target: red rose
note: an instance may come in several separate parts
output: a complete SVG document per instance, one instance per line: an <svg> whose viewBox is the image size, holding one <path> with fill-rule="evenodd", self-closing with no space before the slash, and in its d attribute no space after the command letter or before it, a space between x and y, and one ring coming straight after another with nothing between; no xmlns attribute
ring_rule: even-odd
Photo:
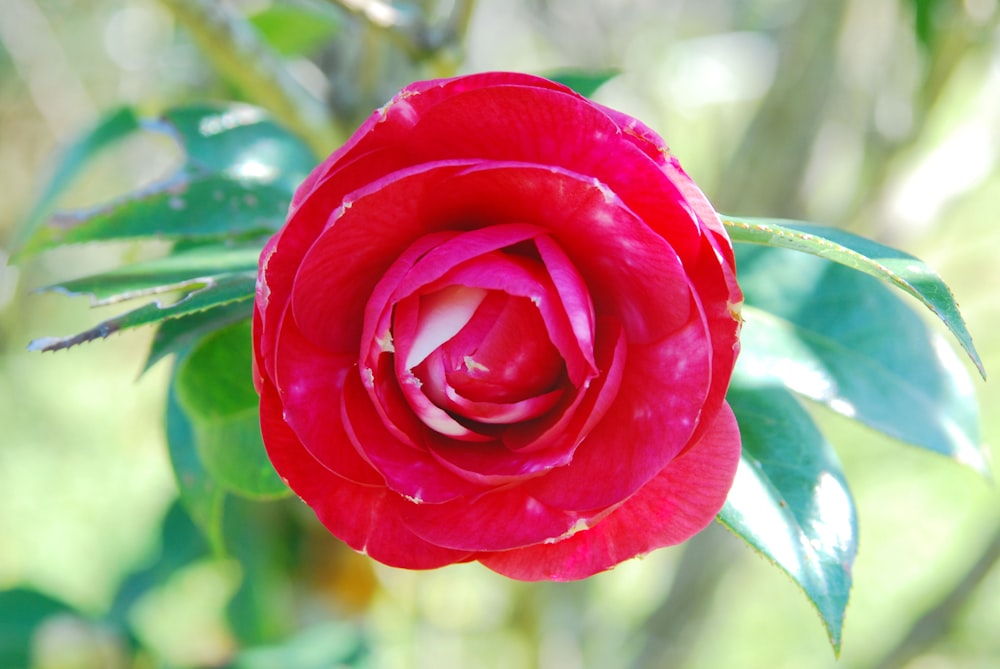
<svg viewBox="0 0 1000 669"><path fill-rule="evenodd" d="M523 74L491 73L412 84L369 118L353 137L310 175L295 194L286 226L268 243L261 257L254 320L255 372L264 441L276 470L333 533L351 546L388 565L424 569L472 559L513 578L566 580L586 577L653 549L681 542L703 528L720 510L731 484L741 448L737 425L724 397L738 349L740 291L736 283L731 245L715 212L657 135L637 120L589 101L556 83Z"/></svg>

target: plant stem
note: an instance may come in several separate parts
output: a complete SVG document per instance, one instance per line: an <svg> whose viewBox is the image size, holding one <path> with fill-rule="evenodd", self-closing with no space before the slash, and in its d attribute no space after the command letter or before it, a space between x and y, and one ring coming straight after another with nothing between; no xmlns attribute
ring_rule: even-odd
<svg viewBox="0 0 1000 669"><path fill-rule="evenodd" d="M293 78L278 57L239 13L218 0L162 0L190 33L194 41L207 57L216 70L229 79L251 99L271 111L277 119L302 137L318 155L325 155L342 142L347 133L345 129L336 127L327 106Z"/></svg>

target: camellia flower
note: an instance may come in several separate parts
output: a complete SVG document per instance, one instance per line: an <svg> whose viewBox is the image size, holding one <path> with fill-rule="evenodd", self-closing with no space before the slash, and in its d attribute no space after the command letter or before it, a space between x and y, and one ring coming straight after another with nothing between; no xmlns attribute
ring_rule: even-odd
<svg viewBox="0 0 1000 669"><path fill-rule="evenodd" d="M654 132L633 118L594 103L557 83L524 74L489 73L412 84L369 118L350 140L308 176L295 195L286 225L268 244L261 255L254 321L255 370L264 442L276 470L335 536L387 565L420 569L476 559L497 572L525 580L583 578L650 550L684 541L707 525L720 509L732 482L740 450L739 432L724 397L738 350L740 291L736 283L732 247L715 211Z"/></svg>

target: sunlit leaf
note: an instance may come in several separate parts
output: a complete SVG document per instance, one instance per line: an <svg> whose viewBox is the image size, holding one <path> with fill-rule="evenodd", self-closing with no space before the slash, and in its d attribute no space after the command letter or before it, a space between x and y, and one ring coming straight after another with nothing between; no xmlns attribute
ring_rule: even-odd
<svg viewBox="0 0 1000 669"><path fill-rule="evenodd" d="M235 245L223 244L197 247L144 262L124 266L96 275L62 282L46 287L41 291L54 291L73 296L88 296L95 307L152 295L185 290L196 290L210 281L232 273L244 273L256 271L261 244L257 243Z"/></svg>
<svg viewBox="0 0 1000 669"><path fill-rule="evenodd" d="M989 468L980 440L976 394L969 374L943 336L933 333L921 318L884 284L866 275L816 257L780 249L742 246L737 249L737 260L747 305L743 311L742 352L734 375L743 386L783 386L905 442L942 453L985 473Z"/></svg>
<svg viewBox="0 0 1000 669"><path fill-rule="evenodd" d="M216 278L211 278L193 287L176 301L169 304L154 302L101 322L96 326L76 335L65 337L45 337L32 341L27 348L32 351L55 351L109 336L117 332L201 312L213 308L239 302L249 302L255 294L256 271L226 274Z"/></svg>
<svg viewBox="0 0 1000 669"><path fill-rule="evenodd" d="M810 225L795 221L724 216L723 221L733 241L790 249L819 256L892 283L917 299L939 317L954 335L985 379L985 370L951 292L938 274L922 261L910 255L839 229Z"/></svg>
<svg viewBox="0 0 1000 669"><path fill-rule="evenodd" d="M778 388L748 389L733 385L727 396L739 423L743 444L743 450L735 481L719 517L720 521L791 576L815 606L827 630L835 652L839 653L845 613L852 581L852 566L857 552L857 527L855 505L845 482L838 459L809 416L790 393Z"/></svg>
<svg viewBox="0 0 1000 669"><path fill-rule="evenodd" d="M289 495L289 490L274 471L264 449L259 427L258 398L251 379L251 334L249 322L241 322L219 330L203 338L190 354L180 361L176 374L176 389L178 404L190 421L196 447L205 469L229 491L252 497L271 498Z"/></svg>

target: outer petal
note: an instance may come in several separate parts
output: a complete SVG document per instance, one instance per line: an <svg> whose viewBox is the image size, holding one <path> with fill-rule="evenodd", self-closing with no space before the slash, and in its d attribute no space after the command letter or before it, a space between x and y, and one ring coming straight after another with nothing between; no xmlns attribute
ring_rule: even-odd
<svg viewBox="0 0 1000 669"><path fill-rule="evenodd" d="M427 569L467 560L470 552L452 550L431 544L419 538L402 525L397 514L392 509L397 496L383 487L359 485L337 476L321 465L304 449L282 418L275 389L265 381L261 404L261 427L268 454L283 479L316 513L320 521L336 536L352 547L387 565L415 569Z"/></svg>
<svg viewBox="0 0 1000 669"><path fill-rule="evenodd" d="M476 556L484 565L502 574L521 580L571 580L584 578L613 567L623 561L658 548L683 542L704 528L722 507L732 483L740 453L740 438L736 421L729 406L725 404L700 441L682 456L674 461L624 503L592 528L582 531L554 544L542 544L514 550Z"/></svg>
<svg viewBox="0 0 1000 669"><path fill-rule="evenodd" d="M334 472L354 482L372 485L385 485L382 477L360 456L348 437L341 420L339 409L348 373L358 374L354 358L341 354L331 354L313 345L302 336L291 318L285 317L277 343L274 383L278 390L281 401L283 418L313 457Z"/></svg>

